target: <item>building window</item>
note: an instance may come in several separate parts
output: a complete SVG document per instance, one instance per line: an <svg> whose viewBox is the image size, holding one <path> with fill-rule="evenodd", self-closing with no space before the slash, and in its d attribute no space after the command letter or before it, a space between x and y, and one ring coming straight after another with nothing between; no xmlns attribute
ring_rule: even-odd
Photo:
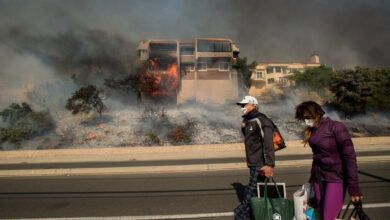
<svg viewBox="0 0 390 220"><path fill-rule="evenodd" d="M269 74L273 73L273 67L270 67L266 69L268 75Z"/></svg>
<svg viewBox="0 0 390 220"><path fill-rule="evenodd" d="M199 41L197 47L198 52L230 52L232 51L231 44L230 42L221 42L203 41Z"/></svg>
<svg viewBox="0 0 390 220"><path fill-rule="evenodd" d="M261 71L257 71L256 74L256 78L259 79L263 78L263 72Z"/></svg>
<svg viewBox="0 0 390 220"><path fill-rule="evenodd" d="M280 67L275 67L275 72L277 73L281 73L282 72L282 68Z"/></svg>
<svg viewBox="0 0 390 220"><path fill-rule="evenodd" d="M230 52L232 51L230 42L215 42L214 45L214 51L217 52Z"/></svg>
<svg viewBox="0 0 390 220"><path fill-rule="evenodd" d="M193 47L188 47L182 46L184 47L180 47L180 54L183 55L194 55L195 51L195 48Z"/></svg>
<svg viewBox="0 0 390 220"><path fill-rule="evenodd" d="M288 73L287 68L282 68L282 70L283 74L287 74Z"/></svg>
<svg viewBox="0 0 390 220"><path fill-rule="evenodd" d="M290 71L290 73L294 73L298 71L296 68L291 68Z"/></svg>
<svg viewBox="0 0 390 220"><path fill-rule="evenodd" d="M192 71L196 70L195 69L194 63L182 63L181 66L181 68L187 72Z"/></svg>
<svg viewBox="0 0 390 220"><path fill-rule="evenodd" d="M288 82L288 79L284 77L280 77L279 79L279 83L284 86L286 86Z"/></svg>
<svg viewBox="0 0 390 220"><path fill-rule="evenodd" d="M228 71L229 69L229 63L227 62L220 62L219 65L219 70L222 71Z"/></svg>
<svg viewBox="0 0 390 220"><path fill-rule="evenodd" d="M199 62L198 65L198 71L207 71L207 63L203 62Z"/></svg>
<svg viewBox="0 0 390 220"><path fill-rule="evenodd" d="M267 80L268 84L272 84L275 83L275 79L274 78L270 78Z"/></svg>

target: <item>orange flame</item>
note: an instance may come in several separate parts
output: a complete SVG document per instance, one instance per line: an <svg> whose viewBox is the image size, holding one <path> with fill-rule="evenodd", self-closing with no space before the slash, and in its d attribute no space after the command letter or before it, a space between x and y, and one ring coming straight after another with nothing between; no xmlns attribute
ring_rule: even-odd
<svg viewBox="0 0 390 220"><path fill-rule="evenodd" d="M179 79L178 66L176 62L168 65L167 71L161 70L159 66L155 60L150 60L150 65L148 73L147 72L141 81L144 85L143 87L144 91L147 91L150 95L155 96L163 95L164 96L172 95L176 93L178 88L179 83Z"/></svg>

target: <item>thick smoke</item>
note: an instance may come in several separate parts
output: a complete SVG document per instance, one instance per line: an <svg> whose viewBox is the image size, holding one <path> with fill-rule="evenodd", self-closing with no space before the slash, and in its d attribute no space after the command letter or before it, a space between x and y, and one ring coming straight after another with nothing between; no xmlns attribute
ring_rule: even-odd
<svg viewBox="0 0 390 220"><path fill-rule="evenodd" d="M135 61L135 48L133 44L124 40L118 36L112 36L102 31L82 29L72 30L65 32L61 32L54 35L42 35L32 32L21 26L13 26L0 29L0 42L5 49L2 54L6 59L10 59L11 63L6 63L2 71L2 78L12 82L10 84L4 83L5 87L1 88L6 92L16 88L21 94L23 86L26 94L30 94L29 99L34 102L41 98L37 89L43 87L51 87L45 90L50 91L53 96L63 95L66 90L68 96L74 91L75 85L79 87L91 84L103 87L104 79L111 79L122 78L128 75L134 69ZM61 90L55 91L54 87L65 88L65 90ZM38 93L34 98L30 93ZM19 84L19 88L11 85L13 84ZM14 59L7 57L11 53ZM38 64L40 67L34 69Z"/></svg>
<svg viewBox="0 0 390 220"><path fill-rule="evenodd" d="M311 54L316 53L320 54L321 62L336 68L351 68L355 66L387 66L390 62L390 6L390 2L383 0L368 1L364 0L320 1L305 0L283 1L244 1L224 0L208 1L204 0L190 1L169 0L165 1L117 1L113 2L100 1L0 1L0 76L0 81L3 95L12 90L21 91L21 87L15 84L42 86L30 82L31 78L40 79L41 83L52 83L51 77L64 77L78 86L93 83L99 86L103 84L105 78L124 78L129 72L134 62L136 44L141 40L150 39L177 39L183 41L190 41L198 37L224 37L233 39L240 49L241 55L256 61L308 61ZM40 71L31 72L29 63L33 58L45 72L53 72L49 77L46 73L43 78ZM15 67L9 63L17 59L21 60ZM4 100L4 95L0 103L9 103L11 99ZM31 77L14 77L17 74ZM18 73L11 72L16 69L20 69Z"/></svg>
<svg viewBox="0 0 390 220"><path fill-rule="evenodd" d="M318 53L324 63L340 68L359 66L382 66L390 64L390 56L388 52L390 48L390 2L385 0L377 0L371 1L363 0L319 1L321 0L265 1L250 0L246 1L223 0L209 1L204 0L190 1L169 0L165 1L68 1L64 2L52 1L1 1L0 25L22 24L23 31L26 27L44 35L81 29L98 30L121 36L128 41L135 42L144 39L156 38L161 39L176 39L188 41L196 37L225 37L234 39L241 50L242 54L254 60L290 61L299 60L306 61L312 53Z"/></svg>
<svg viewBox="0 0 390 220"><path fill-rule="evenodd" d="M30 54L36 57L44 64L54 69L56 73L73 79L76 84L85 85L94 81L98 83L102 79L108 77L113 77L116 75L124 75L128 73L135 56L134 52L135 48L131 43L125 42L122 38L115 36L110 36L106 33L102 31L80 29L76 30L70 30L66 32L61 32L55 35L40 35L36 33L31 33L27 28L20 26L13 26L0 29L0 42L20 54Z"/></svg>

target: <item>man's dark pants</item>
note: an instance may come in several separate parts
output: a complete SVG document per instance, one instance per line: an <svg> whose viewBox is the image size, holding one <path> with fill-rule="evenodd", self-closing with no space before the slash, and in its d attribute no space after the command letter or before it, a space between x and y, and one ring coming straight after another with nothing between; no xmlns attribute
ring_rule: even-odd
<svg viewBox="0 0 390 220"><path fill-rule="evenodd" d="M250 206L250 199L253 197L257 197L257 183L260 182L264 182L265 178L265 177L259 175L259 170L260 172L261 167L250 167L250 177L248 186L245 189L244 194L244 198L240 205L234 210L234 219L237 220L248 220L253 219Z"/></svg>

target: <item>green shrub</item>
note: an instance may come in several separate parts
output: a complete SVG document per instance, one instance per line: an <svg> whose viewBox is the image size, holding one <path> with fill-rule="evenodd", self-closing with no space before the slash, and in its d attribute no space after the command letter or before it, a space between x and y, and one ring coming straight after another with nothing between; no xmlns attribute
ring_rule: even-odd
<svg viewBox="0 0 390 220"><path fill-rule="evenodd" d="M23 102L22 105L16 104L17 103L13 103L8 107L10 108L4 109L4 110L0 112L0 116L2 116L3 121L11 125L13 125L20 119L32 112L32 110L28 104Z"/></svg>
<svg viewBox="0 0 390 220"><path fill-rule="evenodd" d="M296 87L306 88L312 91L315 91L321 94L324 94L329 88L330 83L331 85L332 78L335 74L335 73L331 67L328 67L324 65L321 65L321 66L313 68L308 68L303 72L295 72L291 77L290 75L289 79L294 81Z"/></svg>
<svg viewBox="0 0 390 220"><path fill-rule="evenodd" d="M15 127L12 127L8 128L0 128L0 140L1 142L8 141L14 144L18 144L23 140L28 139L31 137L31 133L27 130L22 128Z"/></svg>
<svg viewBox="0 0 390 220"><path fill-rule="evenodd" d="M7 108L0 112L4 123L5 123L5 127L0 127L0 144L7 141L15 144L19 145L21 141L29 139L43 134L53 129L54 127L54 123L48 113L36 112L32 110L30 106L26 103L19 104L13 103Z"/></svg>
<svg viewBox="0 0 390 220"><path fill-rule="evenodd" d="M344 113L345 116L352 116L358 114L364 113L369 109L385 111L390 110L390 101L388 97L390 96L390 68L364 68L356 67L355 70L347 70L337 71L337 74L332 79L330 86L330 91L334 94L334 98L331 102L331 106Z"/></svg>
<svg viewBox="0 0 390 220"><path fill-rule="evenodd" d="M157 145L161 145L162 143L156 132L152 131L150 131L150 132L146 134L146 139L144 140L145 144L150 146Z"/></svg>
<svg viewBox="0 0 390 220"><path fill-rule="evenodd" d="M307 69L303 72L297 72L288 79L295 81L295 87L303 88L307 93L308 99L314 99L312 93L315 92L319 95L318 99L324 99L328 101L328 105L327 106L336 110L348 117L358 114L364 114L369 109L382 111L386 111L390 110L390 80L390 68L363 68L357 67L354 69L340 70L335 72L329 67L323 65L319 67Z"/></svg>

